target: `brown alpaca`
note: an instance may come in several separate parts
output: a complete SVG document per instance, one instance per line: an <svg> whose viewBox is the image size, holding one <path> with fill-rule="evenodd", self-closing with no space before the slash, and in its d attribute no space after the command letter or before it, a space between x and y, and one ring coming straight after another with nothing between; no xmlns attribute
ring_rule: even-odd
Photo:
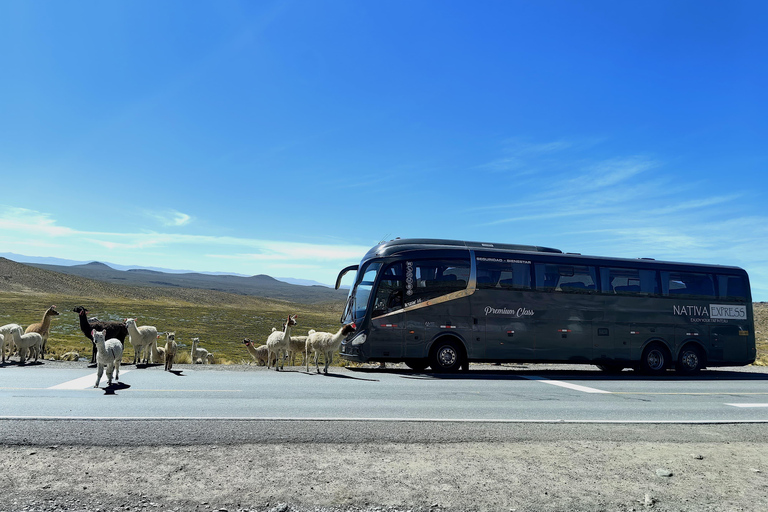
<svg viewBox="0 0 768 512"><path fill-rule="evenodd" d="M35 356L37 360L38 355L44 358L47 341L49 334L51 321L51 317L59 315L55 308L55 305L53 305L45 311L42 322L35 323L30 325L26 328L25 333L37 333L41 335L43 340L41 347L34 347L30 352L30 358L33 351Z"/></svg>

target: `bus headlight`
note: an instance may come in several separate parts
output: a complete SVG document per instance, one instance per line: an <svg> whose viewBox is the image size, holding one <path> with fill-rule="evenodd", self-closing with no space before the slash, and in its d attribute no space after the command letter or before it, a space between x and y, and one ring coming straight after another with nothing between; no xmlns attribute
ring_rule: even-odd
<svg viewBox="0 0 768 512"><path fill-rule="evenodd" d="M351 345L355 346L364 344L367 338L367 336L365 332L361 333L356 336L350 341Z"/></svg>

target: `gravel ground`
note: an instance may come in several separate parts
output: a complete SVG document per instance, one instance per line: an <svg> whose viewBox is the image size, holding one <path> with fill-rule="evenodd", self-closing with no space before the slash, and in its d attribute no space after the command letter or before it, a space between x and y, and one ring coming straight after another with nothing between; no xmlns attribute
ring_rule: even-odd
<svg viewBox="0 0 768 512"><path fill-rule="evenodd" d="M47 445L44 441L0 446L0 481L3 492L0 511L146 511L163 510L311 512L566 511L768 511L768 427L756 425L673 427L663 425L621 430L612 426L529 425L511 438L490 442L443 442L426 440L376 443L278 442L259 441L258 433L249 433L249 438L233 444L124 445L118 440L111 446ZM487 365L496 369L567 369L562 366ZM254 371L254 367L195 366L196 370ZM766 373L766 368L747 367L727 370ZM84 428L104 429L104 422L84 422Z"/></svg>

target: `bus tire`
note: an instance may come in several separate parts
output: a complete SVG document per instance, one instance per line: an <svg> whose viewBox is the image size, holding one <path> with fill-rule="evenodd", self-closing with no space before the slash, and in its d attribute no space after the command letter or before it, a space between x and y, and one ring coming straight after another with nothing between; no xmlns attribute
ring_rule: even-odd
<svg viewBox="0 0 768 512"><path fill-rule="evenodd" d="M644 351L640 363L640 368L641 372L647 375L659 375L665 373L669 365L670 359L671 357L667 349L660 343L656 342L648 345Z"/></svg>
<svg viewBox="0 0 768 512"><path fill-rule="evenodd" d="M704 367L705 361L704 351L695 344L692 343L687 345L680 351L676 367L676 372L686 375L691 375L699 372Z"/></svg>
<svg viewBox="0 0 768 512"><path fill-rule="evenodd" d="M463 352L457 342L453 340L443 338L436 341L430 353L429 361L429 365L434 372L457 372L464 364L464 360Z"/></svg>
<svg viewBox="0 0 768 512"><path fill-rule="evenodd" d="M424 371L429 365L428 360L424 359L410 359L403 362L411 369L415 371Z"/></svg>

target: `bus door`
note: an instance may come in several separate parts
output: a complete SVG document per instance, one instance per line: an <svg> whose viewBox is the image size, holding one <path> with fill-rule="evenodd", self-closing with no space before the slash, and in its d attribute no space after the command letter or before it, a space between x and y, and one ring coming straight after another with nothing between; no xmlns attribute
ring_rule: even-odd
<svg viewBox="0 0 768 512"><path fill-rule="evenodd" d="M404 350L404 333L406 329L406 314L404 310L405 282L402 262L396 262L384 268L379 279L373 301L373 308L370 329L370 358L398 358L403 356Z"/></svg>
<svg viewBox="0 0 768 512"><path fill-rule="evenodd" d="M714 362L723 361L737 362L748 360L747 348L748 336L747 332L741 330L740 326L731 324L724 324L710 327L710 334L711 348L708 354L708 359Z"/></svg>

